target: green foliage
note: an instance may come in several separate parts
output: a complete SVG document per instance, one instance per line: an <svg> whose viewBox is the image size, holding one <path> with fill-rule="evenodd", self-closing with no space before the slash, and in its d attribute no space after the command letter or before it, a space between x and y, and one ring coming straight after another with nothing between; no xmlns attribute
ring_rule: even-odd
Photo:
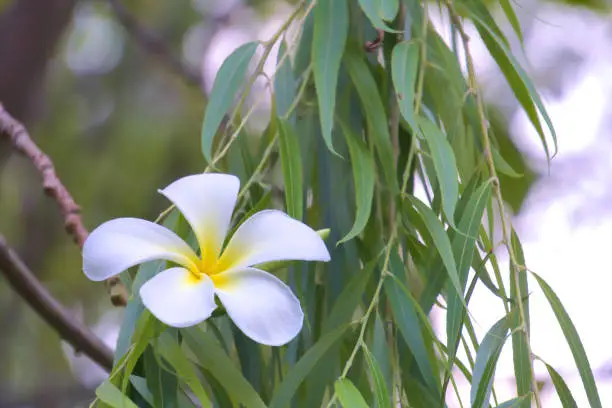
<svg viewBox="0 0 612 408"><path fill-rule="evenodd" d="M541 403L534 375L530 335L529 285L521 243L507 218L498 175L519 180L524 169L504 156L506 140L497 140L488 119L467 48L468 78L460 70L460 47L448 47L428 20L428 4L413 0L365 0L357 2L337 0L302 3L270 41L262 42L263 54L254 72L246 75L258 43L247 43L227 58L217 75L203 121L201 147L209 168L240 175L243 184L232 232L244 216L275 205L317 229L330 228L328 240L332 259L327 265L277 263L261 266L285 279L298 295L305 313L304 329L289 345L279 348L262 347L243 336L221 312L197 327L177 330L164 327L144 310L137 293L143 282L165 267L165 263L149 263L138 269L120 336L113 374L98 390L100 401L113 407L139 400L157 406L170 397L173 403L220 407L348 407L443 406L460 398L447 390L459 371L471 383L470 406L526 407ZM537 91L513 54L486 4L479 0L439 3L451 16L453 36L467 41L462 30L463 18L470 18L542 139L543 150L549 152L543 125L553 130ZM281 41L274 83L272 118L264 134L254 142L242 136L214 138L222 121L227 120L227 129L243 128L244 122L238 111L276 41ZM556 294L540 277L534 275L556 314L575 359L592 408L601 406L586 354L575 329ZM503 304L505 312L480 342L476 339L470 299L475 288L481 284ZM495 396L495 369L507 337L511 335L517 398L499 403ZM493 244L494 214L503 214L501 233L511 262L504 280ZM429 318L437 301L446 309L446 345L433 329ZM546 365L560 398L570 406L574 399L561 376ZM186 239L189 234L174 211L163 223ZM500 4L514 31L522 38L512 1ZM377 29L385 31L381 48L363 47ZM291 24L301 33L297 39L286 35ZM415 197L415 184L425 186L425 196ZM458 357L460 345L466 346L467 362ZM504 287L510 280L510 294Z"/></svg>

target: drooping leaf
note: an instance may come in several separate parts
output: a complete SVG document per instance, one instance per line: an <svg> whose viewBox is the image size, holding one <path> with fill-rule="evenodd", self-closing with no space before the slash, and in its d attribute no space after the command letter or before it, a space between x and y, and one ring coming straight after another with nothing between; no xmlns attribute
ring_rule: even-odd
<svg viewBox="0 0 612 408"><path fill-rule="evenodd" d="M489 402L496 365L506 339L507 333L512 324L514 317L513 315L507 315L494 324L485 336L478 348L473 373L470 395L471 406L474 408L485 408L489 406Z"/></svg>
<svg viewBox="0 0 612 408"><path fill-rule="evenodd" d="M139 407L126 396L116 387L107 379L96 389L96 396L103 402L109 405L114 408L137 408Z"/></svg>
<svg viewBox="0 0 612 408"><path fill-rule="evenodd" d="M399 190L394 163L395 163L393 150L386 112L374 78L371 73L365 60L357 54L353 52L347 52L344 57L344 64L361 101L362 108L367 120L368 137L373 141L384 175L386 182L391 190L395 195Z"/></svg>
<svg viewBox="0 0 612 408"><path fill-rule="evenodd" d="M545 363L547 369L557 393L558 396L564 408L579 408L569 388L560 374L550 365Z"/></svg>
<svg viewBox="0 0 612 408"><path fill-rule="evenodd" d="M315 16L312 54L314 78L318 100L322 134L328 149L337 154L333 147L332 136L333 123L336 101L336 95L339 69L349 29L349 12L346 0L320 1L315 7Z"/></svg>
<svg viewBox="0 0 612 408"><path fill-rule="evenodd" d="M375 357L365 345L363 351L365 358L374 387L375 397L375 401L378 408L391 408L391 404L388 390L385 378L379 365Z"/></svg>
<svg viewBox="0 0 612 408"><path fill-rule="evenodd" d="M296 133L290 123L281 119L279 121L279 138L281 162L283 173L287 213L292 217L301 221L303 214L303 181L301 157L299 144Z"/></svg>
<svg viewBox="0 0 612 408"><path fill-rule="evenodd" d="M396 31L389 27L383 20L389 21L393 18L385 18L393 14L394 2L399 6L399 2L396 0L359 0L359 5L372 24L377 29L392 32ZM394 13L397 14L397 8Z"/></svg>
<svg viewBox="0 0 612 408"><path fill-rule="evenodd" d="M463 289L459 278L450 240L443 226L432 210L417 198L409 195L408 199L416 209L416 213L421 217L428 231L431 235L435 248L438 252L447 271L449 278L453 285L459 296L463 299Z"/></svg>
<svg viewBox="0 0 612 408"><path fill-rule="evenodd" d="M396 95L402 116L410 126L414 132L419 132L414 113L415 93L419 56L419 46L417 43L405 41L397 45L393 48L391 61L392 77Z"/></svg>
<svg viewBox="0 0 612 408"><path fill-rule="evenodd" d="M475 241L483 215L485 207L489 200L491 189L490 183L485 183L471 194L464 191L465 206L462 213L457 215L460 219L459 226L459 232L453 233L452 243L454 256L456 260L460 282L464 289L467 282L469 268L472 263L473 255L476 248ZM449 368L454 364L459 338L464 317L466 311L464 306L468 301L460 298L454 290L448 292L446 326L449 358L448 356Z"/></svg>
<svg viewBox="0 0 612 408"><path fill-rule="evenodd" d="M296 95L297 89L297 84L291 64L291 59L287 54L287 47L286 42L284 39L280 44L278 53L277 66L277 71L274 80L274 92L276 111L276 115L280 118L286 119L289 123L294 124L296 115L292 114L288 118L284 117L287 115Z"/></svg>
<svg viewBox="0 0 612 408"><path fill-rule="evenodd" d="M511 301L511 312L518 315L522 312L525 316L525 330L519 330L512 334L512 341L514 370L517 387L517 394L520 396L528 394L531 390L532 377L531 362L531 357L529 351L529 339L527 334L530 330L529 307L529 300L528 302L529 291L526 272L519 270L509 272L518 274L518 286L515 278L510 279ZM511 245L515 253L516 260L519 265L525 265L525 260L521 244L515 230L512 230L511 237ZM529 408L529 403L525 402L520 408ZM523 304L519 309L519 302Z"/></svg>
<svg viewBox="0 0 612 408"><path fill-rule="evenodd" d="M440 388L437 363L432 347L433 343L433 330L428 325L427 319L423 319L424 315L420 308L407 288L399 284L405 281L404 272L404 265L396 252L392 251L390 255L389 267L393 277L388 277L384 283L384 289L389 301L397 327L415 359L421 373L431 395L437 396L440 392Z"/></svg>
<svg viewBox="0 0 612 408"><path fill-rule="evenodd" d="M172 365L176 372L178 377L182 379L196 396L202 407L212 407L212 404L197 375L194 367L186 356L180 346L172 336L168 333L163 333L158 339L156 343L156 351L166 360Z"/></svg>
<svg viewBox="0 0 612 408"><path fill-rule="evenodd" d="M529 403L531 398L531 392L527 395L522 397L512 399L504 402L496 406L496 408L518 408L523 404Z"/></svg>
<svg viewBox="0 0 612 408"><path fill-rule="evenodd" d="M365 289L374 273L373 271L379 259L374 259L367 264L358 272L350 280L336 300L323 326L325 333L337 327L348 322L361 302Z"/></svg>
<svg viewBox="0 0 612 408"><path fill-rule="evenodd" d="M180 330L185 342L197 359L199 364L211 374L223 386L230 397L237 404L241 404L248 408L266 408L266 405L258 394L243 376L240 371L234 364L214 337L210 332L205 332L196 327Z"/></svg>
<svg viewBox="0 0 612 408"><path fill-rule="evenodd" d="M348 408L368 408L368 404L355 386L350 380L346 378L341 379L337 380L334 387L339 400L343 407Z"/></svg>
<svg viewBox="0 0 612 408"><path fill-rule="evenodd" d="M561 328L572 353L591 407L592 408L602 408L601 402L594 377L586 352L575 327L557 295L547 283L537 274L532 272L552 308Z"/></svg>
<svg viewBox="0 0 612 408"><path fill-rule="evenodd" d="M546 123L554 144L554 151L552 157L557 153L557 139L553 124L539 95L529 77L520 65L508 47L505 41L484 21L479 17L472 14L472 17L476 24L477 28L484 43L504 75L507 81L531 122L538 133L548 159L550 160L551 154L546 137L539 116L540 114Z"/></svg>
<svg viewBox="0 0 612 408"><path fill-rule="evenodd" d="M201 135L201 144L204 157L210 163L212 159L212 152L213 140L218 128L239 90L243 84L250 62L258 46L258 42L249 42L237 48L223 63L217 73L205 112Z"/></svg>
<svg viewBox="0 0 612 408"><path fill-rule="evenodd" d="M349 150L355 188L355 194L356 212L355 221L351 229L338 243L348 241L361 233L365 227L369 219L372 205L375 183L375 177L374 160L370 152L364 142L353 133L349 127L340 121Z"/></svg>
<svg viewBox="0 0 612 408"><path fill-rule="evenodd" d="M299 386L329 348L337 342L344 334L348 326L344 325L321 337L317 343L307 351L297 363L291 369L284 378L283 382L275 389L272 399L269 405L270 408L283 408L287 406L291 400Z"/></svg>
<svg viewBox="0 0 612 408"><path fill-rule="evenodd" d="M454 215L458 197L458 180L456 160L451 146L442 131L433 123L430 120L419 116L418 121L424 136L427 141L429 149L441 192L442 202L442 206L448 222L451 226L454 226Z"/></svg>

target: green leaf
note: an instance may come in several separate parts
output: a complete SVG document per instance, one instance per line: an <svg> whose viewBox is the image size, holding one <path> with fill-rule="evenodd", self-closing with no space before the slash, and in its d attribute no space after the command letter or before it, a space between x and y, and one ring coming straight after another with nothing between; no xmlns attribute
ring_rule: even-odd
<svg viewBox="0 0 612 408"><path fill-rule="evenodd" d="M303 197L302 164L299 143L295 132L291 124L284 120L279 119L280 152L285 191L285 196L287 211L290 216L301 221L303 214Z"/></svg>
<svg viewBox="0 0 612 408"><path fill-rule="evenodd" d="M139 376L132 375L130 378L130 382L134 388L147 403L152 406L154 405L153 395L148 388L145 378Z"/></svg>
<svg viewBox="0 0 612 408"><path fill-rule="evenodd" d="M459 297L463 298L463 288L460 282L450 240L440 221L430 208L414 196L407 196L408 199L416 209L416 213L421 217L429 233L447 271L449 278L453 285ZM468 306L464 304L465 308Z"/></svg>
<svg viewBox="0 0 612 408"><path fill-rule="evenodd" d="M396 325L414 357L430 393L439 396L440 390L437 361L432 349L432 345L434 341L433 332L422 311L407 288L399 283L405 281L404 272L404 264L396 251L392 251L390 256L389 267L393 276L384 280L384 289L387 294Z"/></svg>
<svg viewBox="0 0 612 408"><path fill-rule="evenodd" d="M392 407L385 378L379 365L374 355L370 351L366 345L363 345L363 352L368 366L374 387L375 395L375 400L378 408L390 408Z"/></svg>
<svg viewBox="0 0 612 408"><path fill-rule="evenodd" d="M348 322L361 302L365 290L373 275L373 270L379 260L376 258L365 265L360 271L355 274L344 288L334 303L330 313L323 326L325 333L337 327Z"/></svg>
<svg viewBox="0 0 612 408"><path fill-rule="evenodd" d="M340 121L349 150L355 188L355 192L356 214L355 221L351 229L338 243L339 244L349 240L355 237L361 233L365 227L370 217L375 185L375 175L374 160L367 147L364 142L353 133L349 127L342 121Z"/></svg>
<svg viewBox="0 0 612 408"><path fill-rule="evenodd" d="M386 182L395 195L399 191L395 169L394 154L390 136L387 117L376 82L370 71L366 62L359 54L351 53L346 53L344 57L344 64L358 93L362 108L367 120L368 132L368 136L373 142L381 164Z"/></svg>
<svg viewBox="0 0 612 408"><path fill-rule="evenodd" d="M159 356L155 352L153 348L150 347L145 350L143 357L146 383L148 388L151 392L154 402L153 406L161 408L178 408L179 388L178 380L175 374L171 369L164 365L160 364ZM176 329L170 329L173 331L176 333Z"/></svg>
<svg viewBox="0 0 612 408"><path fill-rule="evenodd" d="M344 325L324 335L313 345L291 369L284 378L282 382L275 390L271 401L269 405L270 408L285 408L289 403L300 385L330 347L336 343L344 334L349 326Z"/></svg>
<svg viewBox="0 0 612 408"><path fill-rule="evenodd" d="M520 42L522 45L524 42L524 40L522 31L519 20L509 0L500 0L500 4L503 11L512 27Z"/></svg>
<svg viewBox="0 0 612 408"><path fill-rule="evenodd" d="M226 390L228 394L236 404L242 404L247 408L265 408L266 406L258 394L244 377L216 340L213 334L209 332L205 332L196 327L180 330L185 342L203 368L207 370Z"/></svg>
<svg viewBox="0 0 612 408"><path fill-rule="evenodd" d="M523 177L523 175L515 171L510 165L501 155L497 149L493 147L492 152L494 162L496 170L500 173L512 178L519 178Z"/></svg>
<svg viewBox="0 0 612 408"><path fill-rule="evenodd" d="M485 45L501 70L519 102L538 133L545 150L548 159L550 160L550 150L538 114L541 114L551 134L554 143L555 151L553 157L557 152L557 139L553 124L539 95L529 77L520 65L502 38L478 16L472 14L472 19L475 21L477 29Z"/></svg>
<svg viewBox="0 0 612 408"><path fill-rule="evenodd" d="M399 10L399 0L381 0L381 14L383 19L387 21L393 21L397 15Z"/></svg>
<svg viewBox="0 0 612 408"><path fill-rule="evenodd" d="M496 408L516 408L520 407L522 403L528 404L530 401L531 397L531 393L529 393L529 394L519 398L514 398L511 400L506 401L497 406Z"/></svg>
<svg viewBox="0 0 612 408"><path fill-rule="evenodd" d="M526 320L526 330L519 330L512 334L513 361L518 395L525 395L531 391L532 376L531 363L531 357L529 351L529 339L526 333L530 331L529 312L529 304L528 299L529 291L527 279L527 275L524 271L518 270L518 288L515 279L510 279L511 301L511 311L517 315L521 313L519 306L522 302L522 307ZM525 260L522 246L514 228L511 233L511 245L515 254L518 265L525 265ZM525 403L521 407L529 408L529 403Z"/></svg>
<svg viewBox="0 0 612 408"><path fill-rule="evenodd" d="M350 380L346 378L341 378L343 379L338 379L335 383L334 388L340 402L344 408L369 408L368 404L358 390Z"/></svg>
<svg viewBox="0 0 612 408"><path fill-rule="evenodd" d="M489 402L493 381L494 374L498 359L506 339L507 333L511 325L511 322L514 317L513 315L507 315L494 324L485 336L478 348L475 362L473 370L473 375L470 396L471 404L473 408L485 408L489 406Z"/></svg>
<svg viewBox="0 0 612 408"><path fill-rule="evenodd" d="M347 38L349 27L349 12L346 0L334 0L318 2L315 9L314 36L312 46L313 69L314 79L318 100L322 133L325 143L330 151L337 154L333 147L332 136L333 121L335 109L338 78L339 69Z"/></svg>
<svg viewBox="0 0 612 408"><path fill-rule="evenodd" d="M457 166L454 153L450 144L445 136L437 126L427 118L419 117L418 122L427 141L440 189L442 198L442 207L448 223L454 227L454 213L458 198L458 183Z"/></svg>
<svg viewBox="0 0 612 408"><path fill-rule="evenodd" d="M562 377L560 375L553 367L546 363L545 364L557 393L562 404L563 408L579 408L569 388Z"/></svg>
<svg viewBox="0 0 612 408"><path fill-rule="evenodd" d="M286 41L284 39L280 44L278 53L277 64L277 71L274 77L274 92L276 109L276 113L279 118L287 119L290 123L294 123L294 119L295 113L291 114L289 118L285 118L296 96L297 86L297 82L294 77L290 56L285 56L287 49ZM280 60L285 57L282 61Z"/></svg>
<svg viewBox="0 0 612 408"><path fill-rule="evenodd" d="M384 19L389 21L392 20L397 13L397 9L400 3L396 0L358 0L361 8L372 24L375 28L389 32L398 32L390 28L383 20ZM392 18L384 18L390 16L393 12L393 7L397 7ZM397 6L393 5L397 2Z"/></svg>
<svg viewBox="0 0 612 408"><path fill-rule="evenodd" d="M485 183L471 194L465 191L461 203L467 202L464 209L462 204L458 209L463 208L463 212L458 215L460 233L456 232L451 240L454 254L458 267L458 274L463 289L466 285L469 269L472 263L474 252L476 250L475 239L478 233L485 207L489 200L491 189L491 183ZM447 297L447 322L446 326L448 347L448 358L449 370L454 363L462 325L466 311L464 304L468 303L468 299L461 299L455 291L449 291Z"/></svg>
<svg viewBox="0 0 612 408"><path fill-rule="evenodd" d="M414 112L415 92L415 87L417 76L419 56L419 46L417 43L404 41L393 48L391 59L392 78L396 95L402 116L410 126L415 133L420 131L417 125Z"/></svg>
<svg viewBox="0 0 612 408"><path fill-rule="evenodd" d="M228 57L225 60L217 73L205 112L201 135L202 152L206 160L210 163L212 160L212 151L213 139L224 116L226 114L243 83L251 60L258 46L258 42L249 42L239 47Z"/></svg>
<svg viewBox="0 0 612 408"><path fill-rule="evenodd" d="M574 325L558 297L549 285L537 274L533 272L531 273L536 279L551 306L571 350L590 404L591 408L600 408L602 407L595 380L587 355Z"/></svg>
<svg viewBox="0 0 612 408"><path fill-rule="evenodd" d="M173 366L179 378L183 380L195 395L202 407L212 407L210 400L200 381L192 364L186 356L177 341L168 333L163 333L158 339L156 345L155 350Z"/></svg>
<svg viewBox="0 0 612 408"><path fill-rule="evenodd" d="M107 379L96 389L96 396L103 402L115 408L137 408L139 407L127 397Z"/></svg>

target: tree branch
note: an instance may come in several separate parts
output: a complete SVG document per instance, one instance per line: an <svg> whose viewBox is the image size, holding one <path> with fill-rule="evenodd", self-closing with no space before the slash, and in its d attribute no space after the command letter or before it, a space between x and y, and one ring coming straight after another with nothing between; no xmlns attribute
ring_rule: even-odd
<svg viewBox="0 0 612 408"><path fill-rule="evenodd" d="M157 56L159 59L168 69L184 79L189 85L196 85L203 89L203 80L200 74L189 66L185 64L175 55L171 51L163 39L153 32L140 25L139 23L120 2L120 0L107 0L117 19L128 33L136 40L141 47L149 53Z"/></svg>
<svg viewBox="0 0 612 408"><path fill-rule="evenodd" d="M0 137L6 136L15 150L25 156L30 160L41 175L43 188L46 194L52 197L58 204L62 215L67 233L71 236L76 243L81 249L89 233L84 226L80 214L80 209L68 191L57 176L52 162L48 156L44 154L32 140L24 126L9 114L0 103ZM106 282L111 298L112 303L117 306L123 306L127 304L127 293L125 288L118 277L111 277Z"/></svg>
<svg viewBox="0 0 612 408"><path fill-rule="evenodd" d="M50 325L67 341L74 347L76 351L84 353L103 368L110 372L113 365L113 355L111 350L96 336L86 327L70 316L59 302L44 288L36 277L19 257L13 249L9 247L4 237L0 234L0 268L15 291Z"/></svg>

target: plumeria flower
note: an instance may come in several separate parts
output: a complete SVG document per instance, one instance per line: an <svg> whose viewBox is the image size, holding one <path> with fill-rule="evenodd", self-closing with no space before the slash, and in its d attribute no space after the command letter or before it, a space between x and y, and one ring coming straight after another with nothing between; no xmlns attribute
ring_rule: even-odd
<svg viewBox="0 0 612 408"><path fill-rule="evenodd" d="M266 210L256 213L240 225L227 244L223 247L239 192L239 180L235 176L223 174L199 174L181 178L160 191L181 211L195 233L199 246L199 256L175 233L156 223L134 218L120 218L103 223L90 234L83 248L83 271L93 281L102 281L135 265L154 260L167 260L177 265L161 272L141 286L140 295L144 305L161 321L170 326L183 327L195 325L207 319L216 307L215 294L237 327L253 340L266 345L283 345L295 337L302 328L303 314L298 300L287 285L276 277L252 266L268 262L292 260L329 261L330 255L321 237L311 228L280 211Z"/></svg>

